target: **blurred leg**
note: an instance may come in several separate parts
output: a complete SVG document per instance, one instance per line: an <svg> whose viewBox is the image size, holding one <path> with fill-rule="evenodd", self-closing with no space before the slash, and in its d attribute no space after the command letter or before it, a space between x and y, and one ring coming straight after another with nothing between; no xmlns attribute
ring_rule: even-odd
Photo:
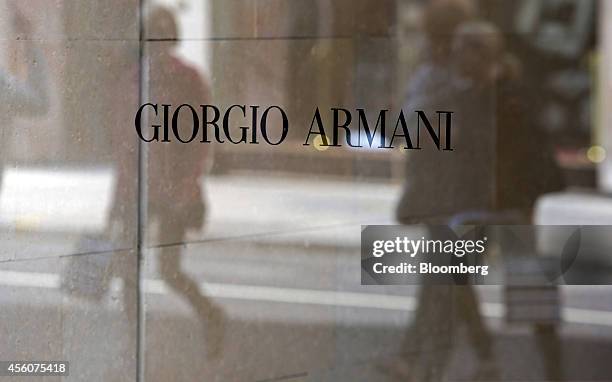
<svg viewBox="0 0 612 382"><path fill-rule="evenodd" d="M159 257L160 274L170 287L187 301L198 316L205 328L209 346L208 349L209 356L214 357L219 355L221 351L221 347L224 334L225 317L221 309L214 304L212 300L201 292L197 281L191 277L181 269L181 245L172 245L161 249ZM182 229L178 232L175 218L166 220L162 219L161 228L165 235L172 233L173 242L179 243L183 241L184 233Z"/></svg>
<svg viewBox="0 0 612 382"><path fill-rule="evenodd" d="M425 284L422 288L414 331L417 341L414 350L417 354L415 367L417 380L434 382L443 380L448 367L449 360L452 353L454 340L456 323L452 313L453 286L445 285L431 285Z"/></svg>
<svg viewBox="0 0 612 382"><path fill-rule="evenodd" d="M478 300L473 285L455 286L455 302L459 320L467 325L468 337L480 360L490 360L492 357L492 338L480 313Z"/></svg>
<svg viewBox="0 0 612 382"><path fill-rule="evenodd" d="M455 287L455 299L458 321L466 324L468 339L475 350L478 357L478 370L475 379L480 380L498 380L499 374L493 352L493 339L480 312L477 294L473 285L463 285Z"/></svg>
<svg viewBox="0 0 612 382"><path fill-rule="evenodd" d="M534 328L535 332L536 341L543 358L547 381L560 381L564 380L563 370L562 366L563 364L561 343L557 329L557 325L553 323L545 323L541 324L536 324Z"/></svg>

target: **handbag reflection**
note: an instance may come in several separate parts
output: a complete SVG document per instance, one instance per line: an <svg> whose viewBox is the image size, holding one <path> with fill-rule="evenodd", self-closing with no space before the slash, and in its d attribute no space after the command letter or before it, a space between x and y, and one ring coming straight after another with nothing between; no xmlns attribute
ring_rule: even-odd
<svg viewBox="0 0 612 382"><path fill-rule="evenodd" d="M78 241L73 256L68 258L62 273L61 289L69 295L95 301L99 301L104 297L110 286L110 276L109 268L111 264L112 252L113 247L112 242L107 235L94 236L88 235L84 235Z"/></svg>

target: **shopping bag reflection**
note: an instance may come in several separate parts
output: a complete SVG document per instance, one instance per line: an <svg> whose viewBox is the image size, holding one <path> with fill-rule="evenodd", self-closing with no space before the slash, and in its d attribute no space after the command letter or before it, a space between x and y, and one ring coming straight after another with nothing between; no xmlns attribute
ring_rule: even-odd
<svg viewBox="0 0 612 382"><path fill-rule="evenodd" d="M103 236L82 236L77 244L75 255L69 257L63 270L61 288L69 295L88 299L89 300L98 301L103 298L110 286L109 269L111 261L110 251L112 250L112 242Z"/></svg>

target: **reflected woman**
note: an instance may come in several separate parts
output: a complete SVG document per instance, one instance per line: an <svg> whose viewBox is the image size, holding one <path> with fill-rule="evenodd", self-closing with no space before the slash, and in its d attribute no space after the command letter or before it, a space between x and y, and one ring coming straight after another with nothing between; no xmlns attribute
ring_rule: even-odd
<svg viewBox="0 0 612 382"><path fill-rule="evenodd" d="M189 304L205 329L207 354L212 358L220 355L224 334L225 316L220 307L201 291L198 281L183 270L181 264L187 231L201 229L204 223L205 209L202 180L205 171L208 145L194 144L183 144L177 141L167 142L140 143L147 154L145 191L146 195L146 228L152 227L154 222L159 227L156 239L152 240L152 235L145 234L152 248L156 249L160 276L171 289ZM131 94L138 94L139 70L149 94L143 94L141 104L149 102L174 105L188 104L192 105L209 104L211 95L209 85L196 69L188 64L175 53L178 36L177 24L174 13L167 8L155 6L145 16L146 36L152 41L146 45L146 54L140 66L126 71L120 85ZM125 121L118 121L115 149L119 165L111 218L110 230L119 234L111 234L115 241L131 227L136 225L130 208L137 203L136 180L139 169L136 165L136 143L125 138ZM136 317L134 296L125 295L128 317ZM183 114L179 116L178 125L191 125L189 121L182 121ZM127 280L134 276L128 272L124 271ZM136 109L131 109L129 114L134 115ZM115 98L122 98L120 93Z"/></svg>
<svg viewBox="0 0 612 382"><path fill-rule="evenodd" d="M204 222L205 208L201 178L205 171L207 151L203 145L172 142L152 142L148 144L147 189L148 201L148 219L158 220L160 250L158 258L161 276L172 289L188 302L205 326L209 356L216 356L220 353L225 321L223 311L208 297L201 292L198 283L181 268L181 259L187 230L201 228ZM210 103L210 87L197 70L186 63L173 52L179 36L175 16L168 8L158 7L151 11L146 20L148 38L164 40L150 44L147 56L149 93L146 98L173 105L189 104L193 105Z"/></svg>

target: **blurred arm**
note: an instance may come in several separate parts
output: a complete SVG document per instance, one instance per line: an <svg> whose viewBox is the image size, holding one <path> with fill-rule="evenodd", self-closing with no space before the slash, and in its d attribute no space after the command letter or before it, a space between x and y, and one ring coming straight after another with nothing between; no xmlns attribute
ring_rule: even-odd
<svg viewBox="0 0 612 382"><path fill-rule="evenodd" d="M27 77L25 81L19 79L3 71L0 71L0 87L2 91L0 98L5 107L19 115L34 116L43 115L48 111L49 105L49 94L46 63L40 51L34 46L28 53L27 64L28 68L27 73Z"/></svg>

